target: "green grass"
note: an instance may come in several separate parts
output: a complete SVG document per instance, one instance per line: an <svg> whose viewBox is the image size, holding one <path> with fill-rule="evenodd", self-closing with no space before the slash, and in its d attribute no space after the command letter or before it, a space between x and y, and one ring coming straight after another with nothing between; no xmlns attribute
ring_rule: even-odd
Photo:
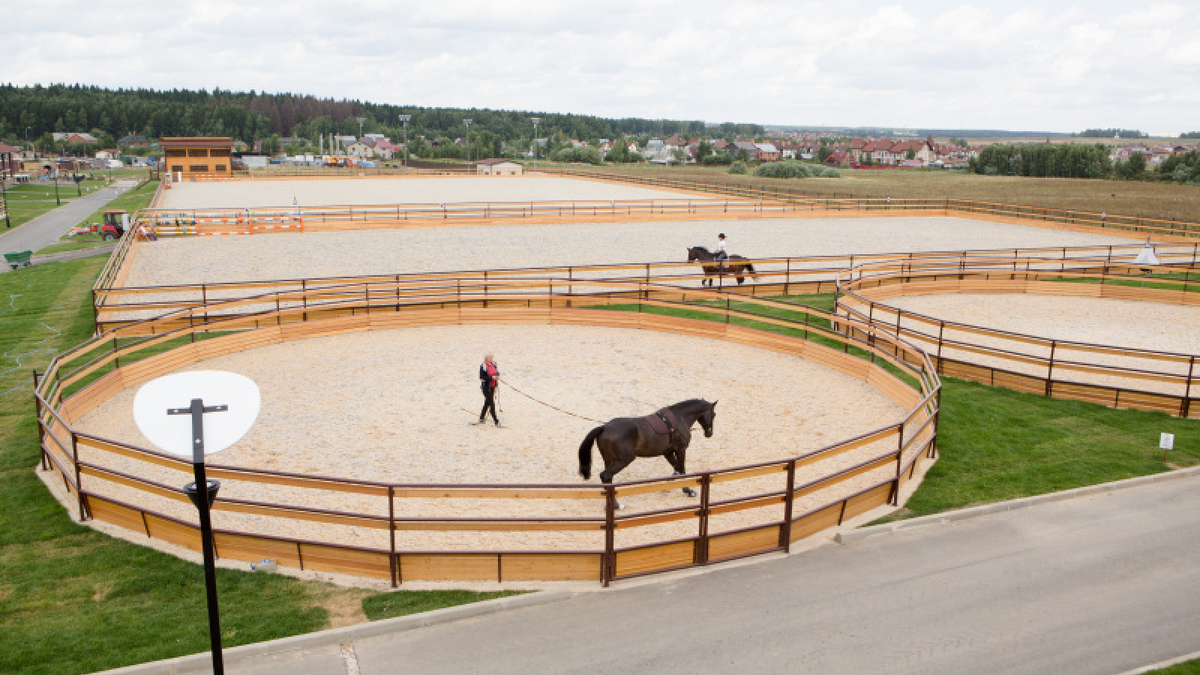
<svg viewBox="0 0 1200 675"><path fill-rule="evenodd" d="M27 183L14 186L5 190L5 195L11 227L15 228L57 207L60 201L65 203L78 197L74 181L60 181L58 188L58 199L56 200L54 183L45 184L40 182ZM97 181L86 181L80 185L83 189L102 187L104 182Z"/></svg>
<svg viewBox="0 0 1200 675"><path fill-rule="evenodd" d="M1150 671L1146 671L1145 675L1200 675L1200 660L1192 660L1162 669Z"/></svg>
<svg viewBox="0 0 1200 675"><path fill-rule="evenodd" d="M146 183L133 190L124 193L109 202L85 218L82 224L99 224L103 222L103 212L109 210L126 210L131 216L140 209L148 207L159 185L158 181L147 181ZM103 242L101 233L76 235L72 237L63 236L58 244L54 244L39 251L44 254L64 250L74 250L62 247L77 244L95 245Z"/></svg>
<svg viewBox="0 0 1200 675"><path fill-rule="evenodd" d="M364 599L362 603L365 614L372 621L418 613L481 601L523 594L525 591L504 591L478 592L462 590L418 591L401 590L372 596Z"/></svg>
<svg viewBox="0 0 1200 675"><path fill-rule="evenodd" d="M1156 473L1200 463L1200 423L1157 413L1113 409L1082 402L1050 399L953 379L944 379L938 437L939 459L903 510L885 520L932 514L973 505L1021 498ZM1158 446L1161 432L1175 434L1175 449L1165 454Z"/></svg>

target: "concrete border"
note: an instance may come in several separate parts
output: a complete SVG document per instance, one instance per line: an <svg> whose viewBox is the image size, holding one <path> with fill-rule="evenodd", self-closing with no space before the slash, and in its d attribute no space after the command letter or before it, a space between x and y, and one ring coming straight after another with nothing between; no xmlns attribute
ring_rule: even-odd
<svg viewBox="0 0 1200 675"><path fill-rule="evenodd" d="M570 598L575 594L568 590L550 590L489 600L411 615L376 621L245 645L223 650L223 659L226 666L257 657L267 655L323 648L337 648L342 644L365 638L394 633L510 610L556 602ZM171 675L199 672L211 667L211 653L205 652L103 671L103 675Z"/></svg>
<svg viewBox="0 0 1200 675"><path fill-rule="evenodd" d="M916 528L947 524L956 521L1002 512L1027 508L1041 504L1060 501L1171 480L1186 478L1200 475L1200 465L1151 475L1089 486L1042 495L968 508L840 532L833 539L842 545L876 536L892 534Z"/></svg>

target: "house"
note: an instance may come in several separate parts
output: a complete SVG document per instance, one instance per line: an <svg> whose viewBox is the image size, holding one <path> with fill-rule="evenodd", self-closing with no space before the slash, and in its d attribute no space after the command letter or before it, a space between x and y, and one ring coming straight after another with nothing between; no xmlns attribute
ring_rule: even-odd
<svg viewBox="0 0 1200 675"><path fill-rule="evenodd" d="M523 165L517 162L511 160L500 158L490 158L476 162L477 175L523 175Z"/></svg>
<svg viewBox="0 0 1200 675"><path fill-rule="evenodd" d="M20 149L0 142L0 178L10 176L14 174L22 172L22 167L17 158Z"/></svg>
<svg viewBox="0 0 1200 675"><path fill-rule="evenodd" d="M852 162L852 157L849 153L839 151L831 154L827 157L824 163L826 166L839 167L846 165L850 165Z"/></svg>
<svg viewBox="0 0 1200 675"><path fill-rule="evenodd" d="M374 153L373 143L370 143L365 139L353 141L345 146L346 154L362 158L373 157Z"/></svg>
<svg viewBox="0 0 1200 675"><path fill-rule="evenodd" d="M747 159L752 160L757 159L758 150L757 146L753 142L745 141L736 141L726 146L726 151L735 159L739 159L743 151Z"/></svg>
<svg viewBox="0 0 1200 675"><path fill-rule="evenodd" d="M140 135L131 132L117 141L118 147L150 147L150 141L146 138Z"/></svg>
<svg viewBox="0 0 1200 675"><path fill-rule="evenodd" d="M754 157L760 161L778 161L780 158L780 152L773 143L762 143L760 144L755 144L756 153Z"/></svg>
<svg viewBox="0 0 1200 675"><path fill-rule="evenodd" d="M162 137L159 142L164 152L164 165L167 171L175 175L177 180L197 176L232 177L232 153L233 141L232 137Z"/></svg>
<svg viewBox="0 0 1200 675"><path fill-rule="evenodd" d="M392 143L389 139L381 137L375 141L374 148L375 156L384 159L391 159L402 152L402 148L401 144Z"/></svg>
<svg viewBox="0 0 1200 675"><path fill-rule="evenodd" d="M87 144L98 143L98 139L87 133L75 132L62 133L56 132L52 134L53 142L74 143L85 143Z"/></svg>
<svg viewBox="0 0 1200 675"><path fill-rule="evenodd" d="M104 160L117 159L119 156L119 150L115 148L108 149L103 149L96 152L94 158L100 160Z"/></svg>

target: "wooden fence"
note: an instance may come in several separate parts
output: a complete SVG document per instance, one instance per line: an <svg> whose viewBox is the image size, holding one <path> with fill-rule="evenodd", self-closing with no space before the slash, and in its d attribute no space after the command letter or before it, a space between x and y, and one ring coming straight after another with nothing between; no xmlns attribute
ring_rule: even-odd
<svg viewBox="0 0 1200 675"><path fill-rule="evenodd" d="M1200 267L1193 262L1157 266L1153 274L1129 261L965 257L867 263L839 275L837 309L841 315L891 331L903 340L922 346L929 353L938 373L1020 391L1058 398L1088 401L1112 407L1158 411L1181 417L1200 417L1200 406L1193 405L1200 392L1200 371L1196 367L1197 355L1054 339L949 321L890 306L888 300L902 296L937 293L1022 293L1123 299L1194 306L1200 305Z"/></svg>
<svg viewBox="0 0 1200 675"><path fill-rule="evenodd" d="M697 262L631 263L364 276L189 284L137 287L123 285L122 270L126 269L143 243L126 240L120 245L93 287L93 306L97 328L102 331L175 310L270 294L311 291L319 288L361 284L386 289L399 288L419 292L430 286L441 288L451 283L467 290L492 281L553 278L569 284L577 280L600 279L650 282L685 286L698 285L705 278ZM1141 246L1093 246L933 252L914 252L765 258L751 260L757 272L742 286L726 275L717 278L717 287L733 293L751 296L801 295L834 292L838 273L863 264L894 260L946 259L951 258L991 260L998 256L1064 262L1086 260L1107 264L1134 260ZM1200 243L1159 245L1158 253L1166 263L1194 265L1200 256ZM218 317L215 307L206 316Z"/></svg>
<svg viewBox="0 0 1200 675"><path fill-rule="evenodd" d="M54 472L79 520L97 519L158 540L199 550L194 513L180 487L191 474L187 461L79 431L76 421L118 392L204 359L290 340L360 331L431 325L486 323L536 323L638 328L726 340L797 356L866 381L905 409L902 420L800 456L789 456L783 440L778 461L613 485L418 485L371 482L352 477L311 476L211 464L207 474L224 482L214 508L216 552L222 558L246 561L274 558L282 565L391 580L392 585L418 580L463 581L595 580L601 583L787 549L791 544L874 508L897 501L902 488L936 452L936 423L941 390L937 375L919 351L864 323L843 336L830 325L849 321L799 304L647 283L563 280L478 282L472 278L457 286L475 286L469 294L446 287L412 295L398 285L390 294L368 284L305 290L182 310L106 332L53 360L45 373L34 377L43 469ZM695 487L700 499L665 509L616 511L616 500L681 487ZM519 532L535 538L534 544L479 546L477 537ZM482 504L506 517L476 517L465 505ZM706 320L662 314L682 308L703 314ZM579 308L605 304L621 304L624 311ZM767 329L787 328L796 338ZM577 515L562 517L564 504Z"/></svg>

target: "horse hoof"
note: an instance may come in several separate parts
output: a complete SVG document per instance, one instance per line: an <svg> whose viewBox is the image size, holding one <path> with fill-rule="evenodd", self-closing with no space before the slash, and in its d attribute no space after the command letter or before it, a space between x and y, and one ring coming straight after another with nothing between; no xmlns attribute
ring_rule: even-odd
<svg viewBox="0 0 1200 675"><path fill-rule="evenodd" d="M684 488L683 493L687 496L692 498L696 497L696 494L694 490L690 488Z"/></svg>
<svg viewBox="0 0 1200 675"><path fill-rule="evenodd" d="M619 502L614 502L616 511L617 510L621 510L623 509L623 505Z"/></svg>

